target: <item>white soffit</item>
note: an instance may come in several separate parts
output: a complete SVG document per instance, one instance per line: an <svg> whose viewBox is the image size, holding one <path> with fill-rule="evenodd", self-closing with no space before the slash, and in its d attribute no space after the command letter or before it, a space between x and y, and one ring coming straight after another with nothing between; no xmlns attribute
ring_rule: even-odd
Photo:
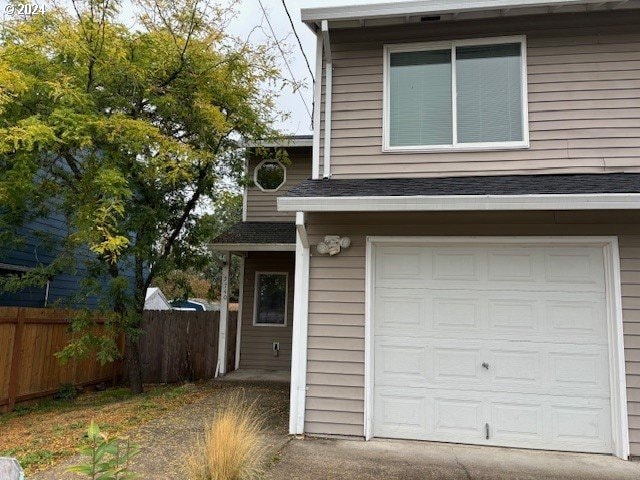
<svg viewBox="0 0 640 480"><path fill-rule="evenodd" d="M501 16L507 14L533 14L596 10L618 8L639 8L640 4L639 0L616 0L612 1L600 0L428 0L396 2L301 9L301 20L315 30L322 20L328 20L334 28L361 26L367 25L371 26L398 23L412 23L411 17L418 17L415 21L420 21L419 17L440 15L452 15L452 20L461 14L473 12L487 12L494 11Z"/></svg>

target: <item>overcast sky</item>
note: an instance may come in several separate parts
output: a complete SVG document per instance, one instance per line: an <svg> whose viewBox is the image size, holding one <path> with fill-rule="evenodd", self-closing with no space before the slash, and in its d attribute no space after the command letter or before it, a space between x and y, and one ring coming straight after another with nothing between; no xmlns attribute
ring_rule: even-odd
<svg viewBox="0 0 640 480"><path fill-rule="evenodd" d="M300 91L310 111L312 106L312 81L302 55L295 39L281 0L262 0L272 25L280 40L286 37L286 43L293 49L290 61L292 71L298 81L304 81L307 87ZM300 21L300 8L310 8L351 4L385 3L390 0L285 0L295 26L312 69L314 71L315 59L315 36L308 27ZM280 101L281 108L291 113L291 118L280 127L290 133L297 134L310 134L312 130L310 117L300 95L286 90L282 94ZM241 13L232 25L233 33L242 34L247 33L259 22L263 15L258 0L242 0ZM291 76L283 64L282 65L283 76ZM264 28L270 33L265 23Z"/></svg>

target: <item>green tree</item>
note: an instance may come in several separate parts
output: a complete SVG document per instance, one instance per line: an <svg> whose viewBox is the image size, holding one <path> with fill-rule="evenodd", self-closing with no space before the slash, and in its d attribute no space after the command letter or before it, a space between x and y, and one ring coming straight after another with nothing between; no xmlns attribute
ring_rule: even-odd
<svg viewBox="0 0 640 480"><path fill-rule="evenodd" d="M221 274L223 262L223 255L211 250L209 246L211 240L219 235L236 223L242 221L243 198L241 194L231 192L227 192L218 196L212 206L212 212L201 216L199 237L203 240L202 246L206 253L198 256L192 264L181 270L176 270L160 278L154 280L153 285L160 288L169 299L177 299L193 297L203 298L214 301L220 299ZM239 260L234 256L231 263L229 288L231 301L237 301L239 292Z"/></svg>
<svg viewBox="0 0 640 480"><path fill-rule="evenodd" d="M139 16L135 30L117 21L122 4L116 0L73 0L68 9L53 6L45 14L13 19L3 24L0 39L0 228L4 237L11 237L13 224L26 216L46 215L51 209L64 213L70 226L66 252L85 245L97 256L84 287L98 291L102 275L110 279L101 306L110 312L107 333L95 336L90 315L79 315L72 323L77 338L61 352L62 359L86 354L96 348L102 362L117 358L116 340L124 332L130 384L134 393L143 391L138 339L146 289L154 279L196 263L209 253L202 245L207 229L201 213L205 204L218 198L230 179L240 179L243 165L241 142L276 137L272 123L279 115L274 100L282 85L272 45L255 45L224 33L234 8L214 6L199 0L139 0L136 6ZM125 274L132 267L134 279Z"/></svg>

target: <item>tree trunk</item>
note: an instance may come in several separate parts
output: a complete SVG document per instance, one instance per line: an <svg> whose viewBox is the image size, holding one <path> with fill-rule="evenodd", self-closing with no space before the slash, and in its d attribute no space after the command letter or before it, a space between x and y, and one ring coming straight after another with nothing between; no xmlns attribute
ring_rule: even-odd
<svg viewBox="0 0 640 480"><path fill-rule="evenodd" d="M125 339L125 352L129 377L130 389L133 394L138 394L143 393L143 388L142 371L141 358L139 344L139 339L131 336L127 335Z"/></svg>

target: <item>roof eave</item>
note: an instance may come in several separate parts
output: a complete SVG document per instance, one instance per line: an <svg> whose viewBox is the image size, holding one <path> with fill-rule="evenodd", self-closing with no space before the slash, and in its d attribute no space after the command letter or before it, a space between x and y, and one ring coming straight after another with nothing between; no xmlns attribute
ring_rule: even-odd
<svg viewBox="0 0 640 480"><path fill-rule="evenodd" d="M640 193L606 193L602 194L541 194L519 195L432 195L410 196L357 196L347 197L343 196L325 197L279 197L277 201L278 211L287 212L384 212L417 211L508 211L531 210L535 211L546 210L619 210L640 209Z"/></svg>
<svg viewBox="0 0 640 480"><path fill-rule="evenodd" d="M455 14L478 11L493 11L497 10L539 7L554 7L593 4L601 4L604 0L466 0L422 0L387 3L339 6L301 9L301 20L315 31L317 23L323 20L334 21L360 21L373 19L432 15ZM616 0L608 3L618 3Z"/></svg>
<svg viewBox="0 0 640 480"><path fill-rule="evenodd" d="M214 243L210 244L211 250L218 251L248 252L251 251L265 251L269 252L280 251L295 251L295 243Z"/></svg>

